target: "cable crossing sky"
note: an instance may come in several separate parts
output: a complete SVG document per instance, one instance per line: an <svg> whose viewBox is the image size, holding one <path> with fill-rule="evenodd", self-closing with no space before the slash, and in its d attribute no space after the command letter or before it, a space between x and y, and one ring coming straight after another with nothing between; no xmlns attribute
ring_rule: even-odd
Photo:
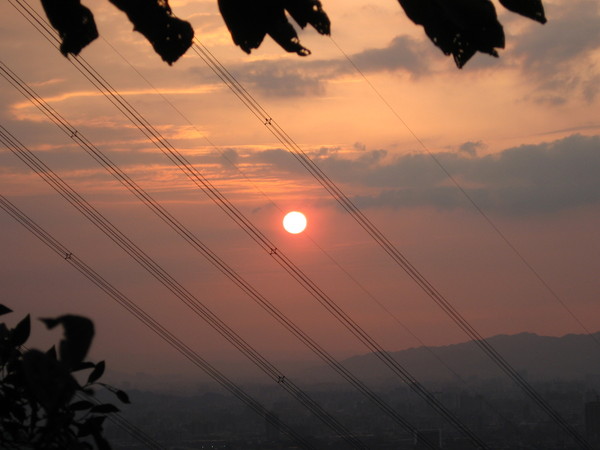
<svg viewBox="0 0 600 450"><path fill-rule="evenodd" d="M288 258L219 191L144 118L94 69L82 57L75 57L68 60L114 105L164 154L175 164L201 189L265 251L277 261L287 273L291 275L308 292L337 320L400 379L404 382L458 430L470 439L478 448L488 448L485 444L414 377L404 368L330 298L298 267ZM23 14L29 16L29 21L51 43L56 46L57 42L55 34L47 22L33 11L27 9L25 13L18 9ZM23 3L19 0L8 0L16 8L14 1L23 8Z"/></svg>
<svg viewBox="0 0 600 450"><path fill-rule="evenodd" d="M174 163L199 187L203 189L217 205L266 251L338 320L386 365L457 427L473 438L447 411L400 366L357 324L342 310L275 246L234 206L207 180L130 105L94 70L89 67L83 58L73 58L89 75L88 79L122 112ZM339 188L298 146L261 107L217 61L217 69L213 69L228 85L244 103L272 132L296 158L354 219L445 313L536 403L583 448L590 448L586 441L557 413L544 400L516 371L468 322L370 221ZM198 45L193 45L204 57L211 58L210 52L202 50Z"/></svg>
<svg viewBox="0 0 600 450"><path fill-rule="evenodd" d="M446 314L461 330L475 342L478 347L558 425L578 443L581 447L586 449L590 448L589 443L559 414L534 389L485 339L421 273L408 260L394 245L317 165L277 123L224 66L195 38L194 50L213 71L232 91L242 102L272 133L297 160L352 217L392 259Z"/></svg>
<svg viewBox="0 0 600 450"><path fill-rule="evenodd" d="M125 57L107 40L103 39L106 44L151 88L184 120L200 134L210 146L220 153L221 157L227 161L245 180L271 204L283 213L284 211L273 199L251 180L243 170L223 151L195 126L189 118L158 89ZM405 324L347 270L329 253L314 240L309 233L305 233L310 241L362 291L408 333L459 381L470 391L473 390L462 377L433 351ZM338 44L330 37L334 44L360 74L374 91L401 122L414 136L429 153L429 151L380 93L376 89ZM484 401L493 413L510 426L515 427L514 423L506 417L502 415L500 411L488 402ZM203 58L201 50L195 50L204 60L206 64L212 67L208 59ZM438 164L445 170L437 158L431 154ZM453 179L458 188L463 190L457 181ZM226 85L226 80L217 74ZM203 48L202 42L198 41L198 45ZM481 211L488 221L487 216ZM225 71L222 75L228 75Z"/></svg>
<svg viewBox="0 0 600 450"><path fill-rule="evenodd" d="M311 449L315 448L309 441L275 416L259 402L244 391L201 357L192 349L169 331L105 279L42 228L2 195L0 195L0 207L7 213L39 239L55 253L67 262L124 308L153 332L186 358L209 375L223 387L274 426L279 428L298 443L302 448ZM4 137L8 138L7 143L11 145L10 138L0 131L0 140L4 141Z"/></svg>
<svg viewBox="0 0 600 450"><path fill-rule="evenodd" d="M597 345L600 349L600 340L589 330L578 316L567 305L565 301L541 274L525 257L507 236L491 218L477 203L474 199L444 165L416 134L368 78L365 74L331 36L328 36L334 45L355 70L365 81L374 93L408 131L418 144L420 148L428 155L475 210L510 249L526 268L572 318L581 328Z"/></svg>
<svg viewBox="0 0 600 450"><path fill-rule="evenodd" d="M12 152L45 181L101 231L137 262L144 269L171 292L197 315L236 348L270 378L274 381L347 442L354 448L364 448L363 444L344 426L315 402L312 398L287 377L244 339L228 326L198 299L167 272L152 258L141 249L117 228L103 215L91 205L3 127L0 124L0 138L7 148Z"/></svg>
<svg viewBox="0 0 600 450"><path fill-rule="evenodd" d="M200 253L262 308L333 369L370 400L391 418L411 433L418 435L419 431L378 395L370 389L314 340L309 336L242 277L195 236L193 232L187 228L173 216L149 194L140 187L99 149L86 139L84 135L76 129L0 60L0 73L3 77L29 100L65 133L134 195L147 206L162 220L166 223L190 245Z"/></svg>

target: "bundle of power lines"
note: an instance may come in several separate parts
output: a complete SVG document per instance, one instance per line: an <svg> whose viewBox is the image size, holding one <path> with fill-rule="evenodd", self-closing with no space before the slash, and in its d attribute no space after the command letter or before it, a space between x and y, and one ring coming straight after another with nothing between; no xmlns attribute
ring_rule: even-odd
<svg viewBox="0 0 600 450"><path fill-rule="evenodd" d="M287 256L220 191L203 175L101 75L82 56L68 59L78 71L108 99L128 120L244 231L261 249L267 253L338 321L387 367L478 448L487 448L485 443L468 428L396 360L368 333ZM426 278L408 260L320 168L308 156L236 79L200 41L196 40L193 46L194 51L232 91L248 109L392 259L497 366L504 372L559 426L582 448L590 448L588 444L481 335ZM6 128L0 127L0 141L96 226L177 297L197 315L218 332L269 377L354 448L365 448L364 444L349 430L317 403L186 289L22 144ZM35 105L53 122L160 218L292 334L377 406L383 412L411 433L418 433L417 429L379 396L358 379L211 250L40 97L4 64L0 62L0 74ZM273 416L260 404L214 368L79 259L70 257L65 259L163 339L258 413L278 426L305 448L311 448L311 442ZM71 253L6 199L1 197L0 206L62 257ZM8 0L53 46L58 47L59 41L50 25L24 0ZM424 439L425 444L434 449L434 444Z"/></svg>

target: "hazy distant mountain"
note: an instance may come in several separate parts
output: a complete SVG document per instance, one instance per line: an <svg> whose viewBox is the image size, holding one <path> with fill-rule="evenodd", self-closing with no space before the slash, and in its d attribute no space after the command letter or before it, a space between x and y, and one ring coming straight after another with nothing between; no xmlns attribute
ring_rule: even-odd
<svg viewBox="0 0 600 450"><path fill-rule="evenodd" d="M541 336L531 333L523 333L515 335L499 335L486 339L515 369L531 380L547 380L560 379L564 380L581 379L591 375L600 376L600 331L592 336L571 334L560 337ZM429 348L419 347L390 353L396 360L420 381L449 381L456 377L436 357L440 359L464 379L486 379L503 377L499 369L479 348L473 340L465 343ZM365 381L382 382L394 380L394 376L372 353L347 359L343 363L346 367ZM312 372L315 377L323 376L320 368Z"/></svg>
<svg viewBox="0 0 600 450"><path fill-rule="evenodd" d="M600 386L600 331L591 336L570 334L562 337L541 336L531 333L522 333L514 335L499 335L486 339L512 366L529 380L580 380L591 376L595 378L594 385ZM456 377L438 360L436 356L467 381L474 382L492 379L508 380L474 342L469 342L429 348L419 347L389 353L416 378L422 383L456 381ZM111 371L107 376L110 382L125 389L143 389L163 392L204 391L214 389L216 385L209 377L197 372L186 374L127 374ZM352 357L342 361L343 365L362 380L374 385L398 385L398 380L387 367L383 365L373 353ZM322 364L297 361L284 361L281 365L297 378L310 385L348 385L330 368ZM266 381L248 361L228 364L220 362L219 366L227 373L235 373L239 382L261 385Z"/></svg>

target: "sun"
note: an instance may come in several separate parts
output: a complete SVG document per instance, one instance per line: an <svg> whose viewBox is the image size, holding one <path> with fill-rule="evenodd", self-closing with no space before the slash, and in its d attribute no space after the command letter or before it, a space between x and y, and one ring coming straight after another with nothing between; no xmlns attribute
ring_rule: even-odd
<svg viewBox="0 0 600 450"><path fill-rule="evenodd" d="M286 214L283 220L283 226L286 231L292 234L298 234L304 231L307 225L307 220L306 216L302 213L297 211L293 211Z"/></svg>

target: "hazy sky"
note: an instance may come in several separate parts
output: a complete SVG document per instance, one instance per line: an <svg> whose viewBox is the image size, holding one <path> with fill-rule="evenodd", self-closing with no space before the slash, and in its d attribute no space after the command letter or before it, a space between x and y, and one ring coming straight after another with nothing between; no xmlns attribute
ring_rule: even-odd
<svg viewBox="0 0 600 450"><path fill-rule="evenodd" d="M250 57L234 46L214 0L172 0L173 13L192 22L196 35L298 144L483 336L529 331L554 336L585 332L567 309L590 331L600 331L600 13L597 0L545 1L548 23L543 26L497 7L507 37L499 59L478 54L461 70L427 40L421 28L409 22L396 1L324 0L332 25L332 40L309 29L300 32L300 41L314 53L305 59L282 51L268 38ZM354 222L192 51L169 68L120 12L105 0L84 2L94 13L101 37L82 52L83 57L283 251L388 351L421 345L404 327L430 346L461 342L468 339ZM150 143L5 0L0 4L1 59L61 114L249 282L334 355L342 358L367 351ZM274 362L315 357L262 311L252 301L120 185L8 83L0 77L0 122L221 318ZM0 215L0 301L15 310L13 321L30 312L35 317L74 313L90 316L98 327L93 356L120 371L159 373L193 369L187 362L2 211ZM215 365L242 357L53 191L3 146L0 150L0 192L77 255ZM282 212L297 209L308 214L308 232L294 237L281 229ZM492 227L426 152L430 152L493 223ZM339 51L338 45L376 88L385 103ZM38 325L34 331L43 347L54 339ZM543 281L519 259L519 253Z"/></svg>

